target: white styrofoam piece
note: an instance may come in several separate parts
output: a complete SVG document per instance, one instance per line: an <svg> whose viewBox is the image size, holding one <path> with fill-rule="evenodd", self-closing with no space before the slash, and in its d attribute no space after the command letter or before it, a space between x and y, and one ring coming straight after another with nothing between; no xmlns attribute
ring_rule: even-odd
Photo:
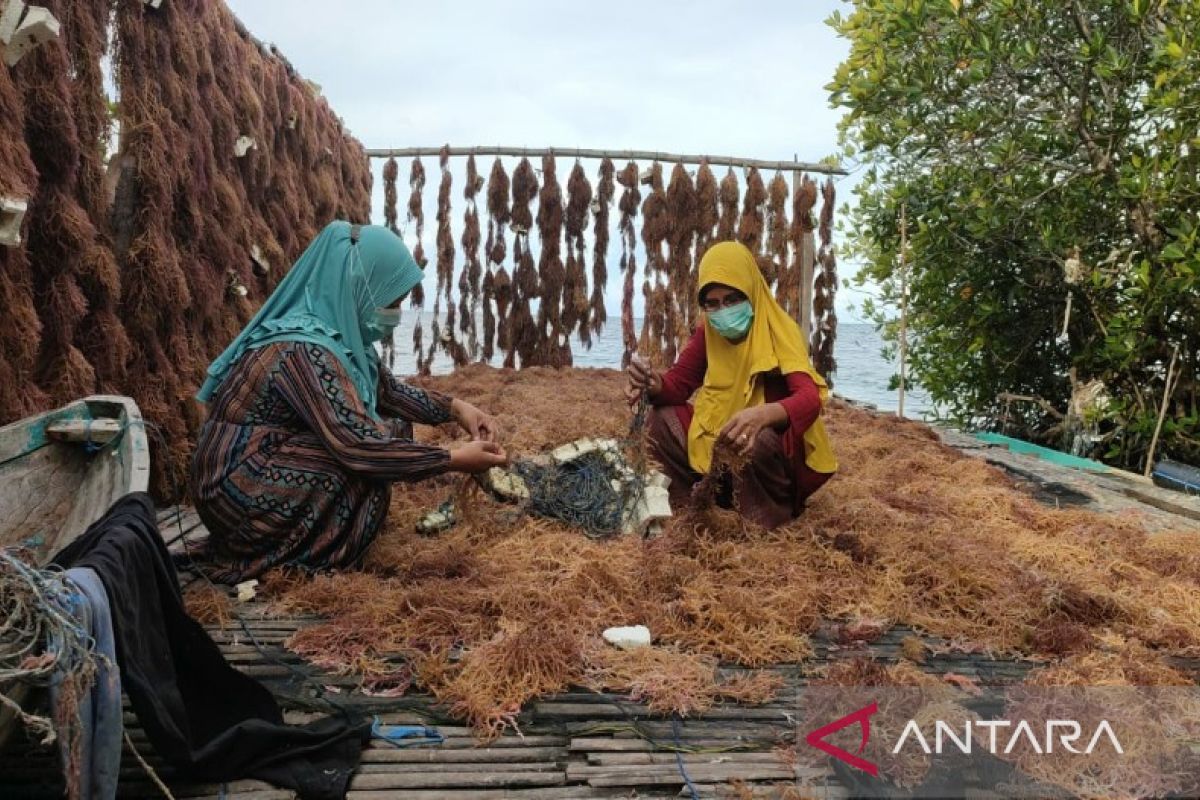
<svg viewBox="0 0 1200 800"><path fill-rule="evenodd" d="M149 6L152 8L157 9L161 7L162 0L141 0L144 4Z"/></svg>
<svg viewBox="0 0 1200 800"><path fill-rule="evenodd" d="M669 488L671 482L670 478L660 471L654 470L647 473L646 482L647 485L665 489Z"/></svg>
<svg viewBox="0 0 1200 800"><path fill-rule="evenodd" d="M236 585L237 596L238 602L247 602L256 596L256 588L259 582L255 578Z"/></svg>
<svg viewBox="0 0 1200 800"><path fill-rule="evenodd" d="M651 635L649 629L643 625L612 627L605 630L602 635L606 641L622 649L628 650L651 645Z"/></svg>
<svg viewBox="0 0 1200 800"><path fill-rule="evenodd" d="M251 248L250 256L259 271L265 274L270 272L270 265L258 244L254 243Z"/></svg>
<svg viewBox="0 0 1200 800"><path fill-rule="evenodd" d="M18 27L22 15L25 9L25 3L21 0L0 0L3 5L0 15L0 43L7 45Z"/></svg>
<svg viewBox="0 0 1200 800"><path fill-rule="evenodd" d="M248 135L244 135L239 137L235 144L235 155L239 158L244 157L250 149L256 148L256 142L254 138Z"/></svg>
<svg viewBox="0 0 1200 800"><path fill-rule="evenodd" d="M0 198L0 245L12 247L20 245L21 241L21 228L24 216L28 208L28 203L25 199L11 198Z"/></svg>
<svg viewBox="0 0 1200 800"><path fill-rule="evenodd" d="M659 487L648 487L644 490L644 503L648 516L659 519L672 517L672 513L669 502L669 494L666 489Z"/></svg>
<svg viewBox="0 0 1200 800"><path fill-rule="evenodd" d="M481 481L487 489L509 500L527 500L530 495L524 480L512 472L498 467L493 467L485 472L481 477Z"/></svg>
<svg viewBox="0 0 1200 800"><path fill-rule="evenodd" d="M11 67L18 63L28 52L40 45L58 38L61 26L59 22L45 7L29 7L23 19L4 48L4 59L7 66Z"/></svg>

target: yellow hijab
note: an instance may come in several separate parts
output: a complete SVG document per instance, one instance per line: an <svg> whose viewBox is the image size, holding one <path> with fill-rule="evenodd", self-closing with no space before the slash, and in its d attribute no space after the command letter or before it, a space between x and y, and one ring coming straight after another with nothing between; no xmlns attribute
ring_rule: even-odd
<svg viewBox="0 0 1200 800"><path fill-rule="evenodd" d="M739 242L723 242L710 247L700 263L698 284L701 289L713 283L723 284L741 292L749 299L754 315L748 335L735 345L715 331L706 319L705 337L707 364L704 382L695 398L695 412L688 432L688 455L692 467L703 474L710 469L717 436L724 425L737 412L763 403L765 398L762 375L778 368L781 373L803 372L811 377L817 385L822 406L826 403L829 391L825 381L813 368L798 324L776 302L749 249ZM803 435L806 464L815 471L829 474L837 470L837 464L822 419L818 418Z"/></svg>

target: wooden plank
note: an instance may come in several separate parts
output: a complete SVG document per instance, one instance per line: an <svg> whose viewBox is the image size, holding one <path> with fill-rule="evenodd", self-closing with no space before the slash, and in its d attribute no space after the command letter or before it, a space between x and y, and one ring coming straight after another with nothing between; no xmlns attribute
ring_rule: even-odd
<svg viewBox="0 0 1200 800"><path fill-rule="evenodd" d="M350 790L460 788L465 789L488 788L519 788L561 786L566 783L566 777L561 771L549 772L490 772L439 771L414 774L358 774L351 779Z"/></svg>
<svg viewBox="0 0 1200 800"><path fill-rule="evenodd" d="M654 714L642 705L583 703L567 703L535 702L532 708L535 717L598 719L623 719L631 717L638 718L648 717L661 719L664 715ZM757 707L739 706L737 707L715 707L695 716L696 720L773 721L787 721L789 714L795 710L776 707Z"/></svg>
<svg viewBox="0 0 1200 800"><path fill-rule="evenodd" d="M575 751L640 752L650 752L656 749L654 744L642 739L621 739L606 737L577 737L570 740L569 750Z"/></svg>
<svg viewBox="0 0 1200 800"><path fill-rule="evenodd" d="M700 761L681 755L685 768L689 774L720 774L715 780L742 779L746 780L767 779L789 779L801 774L807 777L817 777L827 775L827 771L815 768L788 766L778 759L756 762L724 762ZM670 759L654 764L594 765L573 762L567 765L566 775L570 781L580 781L589 780L594 777L671 775L679 778L678 765L672 754ZM727 774L731 777L718 777Z"/></svg>
<svg viewBox="0 0 1200 800"><path fill-rule="evenodd" d="M679 755L685 764L771 764L787 767L787 762L776 752L749 752L745 753L684 753ZM672 753L589 753L587 757L588 765L604 766L653 765L676 764L676 755Z"/></svg>
<svg viewBox="0 0 1200 800"><path fill-rule="evenodd" d="M789 783L781 785L776 783L764 784L742 784L736 789L728 783L716 784L693 784L697 797L707 800L728 800L732 798L749 798L753 800L780 800L784 786L792 787L798 792L797 796L815 800L847 800L853 795L842 786L824 785L796 785ZM676 796L690 798L692 794L688 787L684 785Z"/></svg>
<svg viewBox="0 0 1200 800"><path fill-rule="evenodd" d="M402 796L404 800L582 800L588 798L612 797L610 793L585 786L558 786L560 787L517 789L417 790L406 791ZM394 791L384 790L353 790L347 793L347 800L397 800L397 795Z"/></svg>
<svg viewBox="0 0 1200 800"><path fill-rule="evenodd" d="M563 764L557 761L519 762L512 763L500 762L466 763L362 763L355 773L359 775L374 774L438 774L445 770L461 773L506 773L529 772L562 772Z"/></svg>
<svg viewBox="0 0 1200 800"><path fill-rule="evenodd" d="M586 779L589 785L597 787L621 787L679 785L684 783L684 779L677 768L670 766L656 767L642 767L624 770L609 767L607 772L579 775L569 771L567 776L571 780ZM793 770L765 765L735 765L731 768L695 766L687 768L688 778L694 782L714 783L735 780L749 781L760 780L794 780Z"/></svg>
<svg viewBox="0 0 1200 800"><path fill-rule="evenodd" d="M566 747L569 742L568 737L556 736L531 736L519 737L501 737L487 742L487 747L494 748L552 747ZM480 740L472 737L447 736L445 740L437 747L442 750L453 749L474 749L481 746ZM371 741L367 747L371 749L383 749L394 750L394 746L378 741ZM444 729L438 728L439 732Z"/></svg>
<svg viewBox="0 0 1200 800"><path fill-rule="evenodd" d="M363 764L381 763L394 764L429 764L516 763L566 760L568 752L564 747L486 747L475 749L445 750L441 749L368 749L363 751Z"/></svg>
<svg viewBox="0 0 1200 800"><path fill-rule="evenodd" d="M445 149L449 156L489 156L538 157L546 155L554 155L564 158L610 158L616 161L658 161L668 163L698 164L704 161L713 166L755 167L760 170L792 171L796 170L829 175L846 175L846 171L839 167L793 160L768 160L728 156L692 155L643 150L608 150L588 148L538 148L491 146L465 147L418 147L367 149L367 156L373 158L408 158L424 156L432 157L437 156Z"/></svg>

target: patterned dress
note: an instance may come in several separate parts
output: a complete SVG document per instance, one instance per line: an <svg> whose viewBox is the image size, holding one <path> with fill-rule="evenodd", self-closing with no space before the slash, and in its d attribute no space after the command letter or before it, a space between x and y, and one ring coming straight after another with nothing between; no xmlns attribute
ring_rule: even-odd
<svg viewBox="0 0 1200 800"><path fill-rule="evenodd" d="M412 422L434 425L450 421L450 397L405 385L385 372L380 377L377 405L383 424L369 416L341 363L325 347L305 342L278 342L243 354L210 402L210 416L201 430L188 486L210 537L201 555L211 579L232 584L258 576L276 565L290 565L313 570L356 566L382 526L390 500L390 482L420 480L447 471L450 459L448 450L412 441Z"/></svg>

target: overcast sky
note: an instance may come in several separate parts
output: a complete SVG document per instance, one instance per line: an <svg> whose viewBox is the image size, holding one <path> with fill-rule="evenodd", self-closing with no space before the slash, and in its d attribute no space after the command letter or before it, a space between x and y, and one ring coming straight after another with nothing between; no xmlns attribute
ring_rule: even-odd
<svg viewBox="0 0 1200 800"><path fill-rule="evenodd" d="M830 108L824 87L849 48L823 22L842 0L737 3L611 0L602 4L526 0L413 3L378 0L226 0L255 36L276 44L303 75L319 84L335 110L367 148L443 144L578 147L651 150L811 161L837 153L837 111ZM426 249L432 250L432 197L437 189L428 187ZM849 199L852 177L839 181L839 199ZM839 292L839 310L845 313L854 293ZM431 186L436 187L436 159L426 162ZM461 179L455 183L456 212L461 204ZM570 162L559 165L564 184ZM372 221L383 220L377 203ZM491 162L478 165L485 175Z"/></svg>

